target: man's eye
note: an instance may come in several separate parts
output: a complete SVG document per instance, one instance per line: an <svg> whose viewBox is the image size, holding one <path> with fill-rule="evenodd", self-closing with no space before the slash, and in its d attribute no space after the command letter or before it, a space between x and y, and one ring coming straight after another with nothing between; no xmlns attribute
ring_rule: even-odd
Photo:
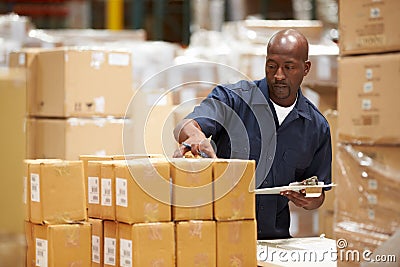
<svg viewBox="0 0 400 267"><path fill-rule="evenodd" d="M293 70L295 67L291 65L288 65L284 67L289 70Z"/></svg>
<svg viewBox="0 0 400 267"><path fill-rule="evenodd" d="M270 69L275 69L277 67L274 65L268 65L266 66Z"/></svg>

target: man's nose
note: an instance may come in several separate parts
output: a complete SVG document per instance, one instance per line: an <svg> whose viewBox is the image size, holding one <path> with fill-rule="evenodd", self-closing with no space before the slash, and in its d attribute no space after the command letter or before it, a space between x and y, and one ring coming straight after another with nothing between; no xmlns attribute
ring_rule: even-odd
<svg viewBox="0 0 400 267"><path fill-rule="evenodd" d="M283 70L282 67L279 67L276 72L274 76L275 79L279 80L283 80L285 79L285 75Z"/></svg>

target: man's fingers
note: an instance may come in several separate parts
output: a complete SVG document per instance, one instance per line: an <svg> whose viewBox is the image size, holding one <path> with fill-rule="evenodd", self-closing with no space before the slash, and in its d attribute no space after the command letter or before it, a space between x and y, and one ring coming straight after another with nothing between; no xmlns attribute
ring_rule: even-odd
<svg viewBox="0 0 400 267"><path fill-rule="evenodd" d="M307 206L309 204L309 200L306 198L305 197L303 193L299 193L294 191L287 190L289 191L282 191L281 194L282 195L286 197L296 205L296 206L301 207Z"/></svg>

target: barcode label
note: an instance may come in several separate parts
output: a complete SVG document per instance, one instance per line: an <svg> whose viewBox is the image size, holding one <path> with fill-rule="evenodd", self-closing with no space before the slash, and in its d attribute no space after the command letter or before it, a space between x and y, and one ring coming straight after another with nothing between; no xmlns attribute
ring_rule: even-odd
<svg viewBox="0 0 400 267"><path fill-rule="evenodd" d="M36 266L43 267L47 267L48 265L47 252L48 254L47 245L47 240L36 238L36 242L35 240L36 246Z"/></svg>
<svg viewBox="0 0 400 267"><path fill-rule="evenodd" d="M27 185L28 187L27 182L28 184L27 178L25 175L23 178L23 203L26 204L27 204Z"/></svg>
<svg viewBox="0 0 400 267"><path fill-rule="evenodd" d="M99 186L98 177L88 177L88 203L91 204L99 204Z"/></svg>
<svg viewBox="0 0 400 267"><path fill-rule="evenodd" d="M115 238L111 238L105 237L104 240L104 263L110 265L115 266L115 256L116 258L115 252L115 248L116 242Z"/></svg>
<svg viewBox="0 0 400 267"><path fill-rule="evenodd" d="M33 173L32 172L30 176L31 182L31 201L36 202L40 202L40 179L39 174Z"/></svg>
<svg viewBox="0 0 400 267"><path fill-rule="evenodd" d="M112 202L112 191L111 193L112 188L111 183L111 179L106 178L102 178L101 181L101 189L102 193L101 198L101 205L106 206L111 206Z"/></svg>
<svg viewBox="0 0 400 267"><path fill-rule="evenodd" d="M132 241L130 240L122 239L121 237L120 242L120 266L125 267L131 267L132 265Z"/></svg>
<svg viewBox="0 0 400 267"><path fill-rule="evenodd" d="M128 200L127 187L127 180L122 178L116 178L116 203L118 206L127 207L128 207L128 203L127 198Z"/></svg>
<svg viewBox="0 0 400 267"><path fill-rule="evenodd" d="M92 235L92 262L99 263L100 263L100 237L95 235Z"/></svg>

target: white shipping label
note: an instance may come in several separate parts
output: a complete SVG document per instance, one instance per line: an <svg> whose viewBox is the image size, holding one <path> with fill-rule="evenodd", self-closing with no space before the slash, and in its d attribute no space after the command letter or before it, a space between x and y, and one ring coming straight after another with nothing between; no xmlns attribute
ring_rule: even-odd
<svg viewBox="0 0 400 267"><path fill-rule="evenodd" d="M368 188L372 190L377 190L378 188L378 181L375 179L372 179L368 180Z"/></svg>
<svg viewBox="0 0 400 267"><path fill-rule="evenodd" d="M365 73L366 79L370 80L371 78L372 80L373 74L373 70L369 68L365 70Z"/></svg>
<svg viewBox="0 0 400 267"><path fill-rule="evenodd" d="M363 86L363 89L364 93L368 93L373 91L373 83L371 82L365 82Z"/></svg>
<svg viewBox="0 0 400 267"><path fill-rule="evenodd" d="M95 108L95 112L100 113L105 113L105 100L104 96L99 96L101 97L96 97L94 98Z"/></svg>
<svg viewBox="0 0 400 267"><path fill-rule="evenodd" d="M114 53L110 53L108 59L108 61L109 65L120 66L128 66L130 62L130 54Z"/></svg>
<svg viewBox="0 0 400 267"><path fill-rule="evenodd" d="M26 58L26 57L25 53L20 53L18 57L18 64L21 66L25 66Z"/></svg>
<svg viewBox="0 0 400 267"><path fill-rule="evenodd" d="M104 263L110 265L115 266L116 264L116 240L115 238L111 238L105 237L104 240Z"/></svg>
<svg viewBox="0 0 400 267"><path fill-rule="evenodd" d="M106 178L102 178L101 181L101 205L106 206L112 206L112 192L111 179Z"/></svg>
<svg viewBox="0 0 400 267"><path fill-rule="evenodd" d="M370 110L372 107L372 103L371 99L362 99L362 104L361 102L362 107L361 105L362 110Z"/></svg>
<svg viewBox="0 0 400 267"><path fill-rule="evenodd" d="M374 194L368 194L367 197L368 203L374 205L376 205L378 202L377 196Z"/></svg>
<svg viewBox="0 0 400 267"><path fill-rule="evenodd" d="M39 174L33 173L32 172L30 176L31 184L31 201L36 202L40 202L40 179Z"/></svg>
<svg viewBox="0 0 400 267"><path fill-rule="evenodd" d="M92 262L99 263L100 263L100 237L95 235L92 235Z"/></svg>
<svg viewBox="0 0 400 267"><path fill-rule="evenodd" d="M36 238L36 253L35 251L36 257L36 266L45 267L49 266L48 265L48 241L43 239Z"/></svg>
<svg viewBox="0 0 400 267"><path fill-rule="evenodd" d="M28 184L28 180L26 176L24 176L23 179L23 203L26 204L27 204L27 194L28 194L27 190Z"/></svg>
<svg viewBox="0 0 400 267"><path fill-rule="evenodd" d="M132 265L132 240L120 239L120 266L125 267L131 267Z"/></svg>
<svg viewBox="0 0 400 267"><path fill-rule="evenodd" d="M370 9L370 17L373 18L378 18L382 15L381 14L380 8L376 7L374 7Z"/></svg>
<svg viewBox="0 0 400 267"><path fill-rule="evenodd" d="M99 204L100 202L99 198L100 194L99 189L99 178L97 177L88 177L88 203L91 204Z"/></svg>
<svg viewBox="0 0 400 267"><path fill-rule="evenodd" d="M116 205L124 207L128 207L128 199L127 184L127 180L122 178L116 178Z"/></svg>

